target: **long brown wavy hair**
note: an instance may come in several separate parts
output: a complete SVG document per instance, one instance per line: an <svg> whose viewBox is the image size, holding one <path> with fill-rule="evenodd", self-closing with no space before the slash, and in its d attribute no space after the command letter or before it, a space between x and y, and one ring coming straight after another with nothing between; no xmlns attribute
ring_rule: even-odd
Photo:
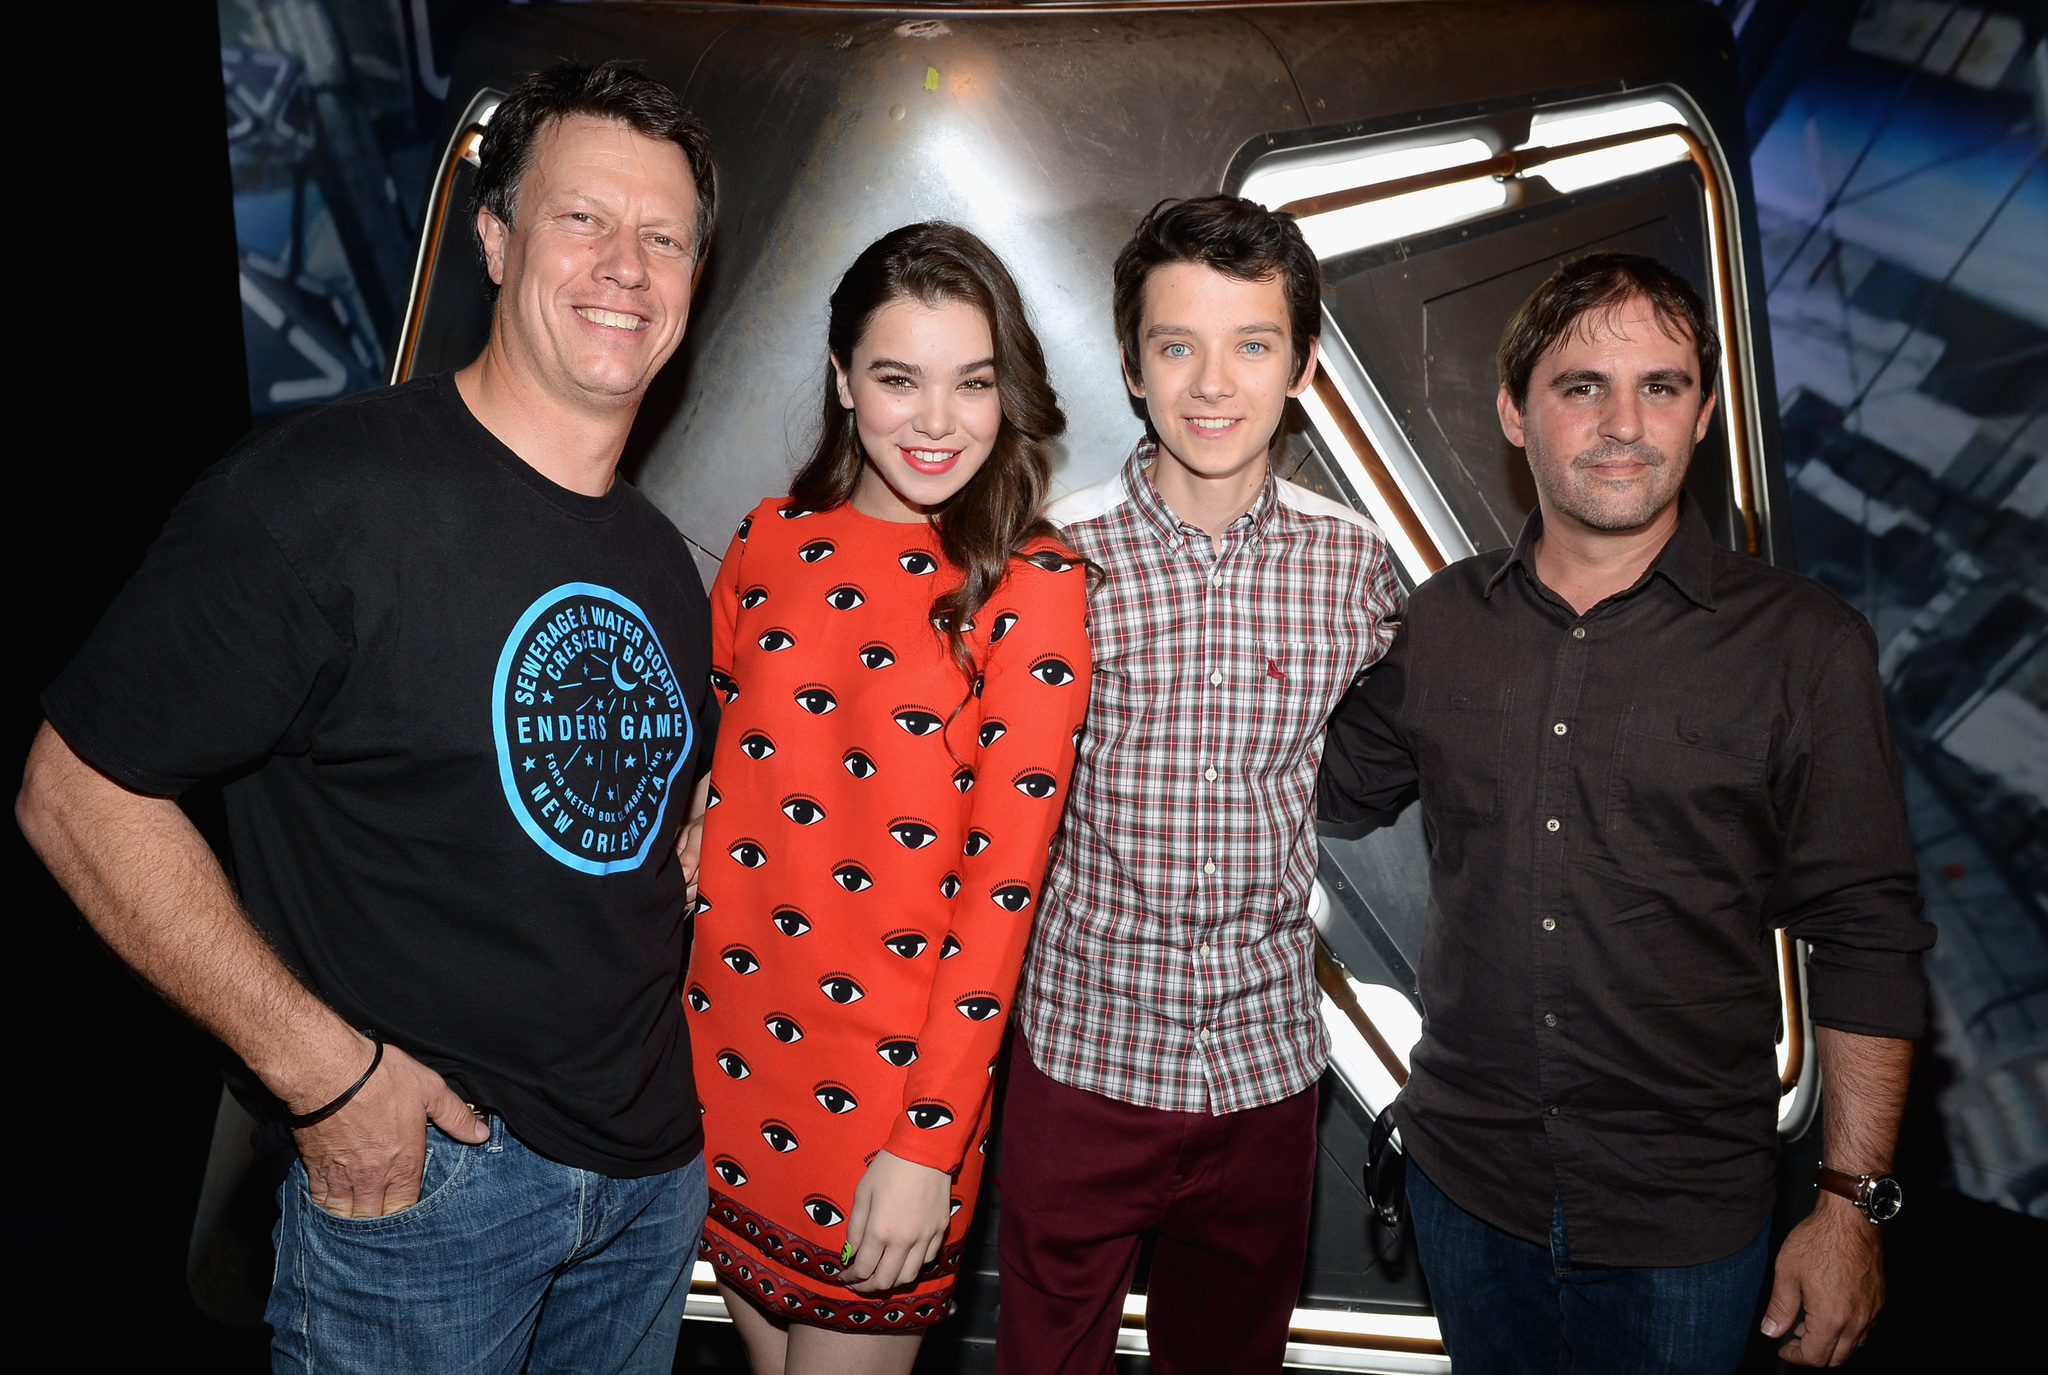
<svg viewBox="0 0 2048 1375"><path fill-rule="evenodd" d="M1053 570L1077 558L1047 550L1024 553L1033 542L1060 542L1055 528L1041 513L1050 489L1052 465L1048 445L1064 431L1066 421L1046 372L1044 355L1013 279L998 257L975 234L946 222L905 225L882 236L859 255L831 295L828 345L833 359L851 375L853 354L876 312L892 302L908 298L929 307L956 301L978 308L990 327L1002 421L992 452L978 471L932 518L944 556L963 574L961 583L936 597L929 612L962 672L972 679L977 669L962 631L995 591L1016 558ZM835 370L828 363L824 380L823 425L816 447L791 484L789 507L824 512L850 501L867 462L853 412L839 401Z"/></svg>

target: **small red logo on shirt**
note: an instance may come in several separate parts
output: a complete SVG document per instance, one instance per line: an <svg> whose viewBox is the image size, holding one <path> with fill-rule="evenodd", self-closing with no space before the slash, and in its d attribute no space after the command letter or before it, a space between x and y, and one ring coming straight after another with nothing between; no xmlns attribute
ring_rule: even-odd
<svg viewBox="0 0 2048 1375"><path fill-rule="evenodd" d="M1276 661L1269 656L1266 673L1266 677L1285 682L1287 677Z"/></svg>

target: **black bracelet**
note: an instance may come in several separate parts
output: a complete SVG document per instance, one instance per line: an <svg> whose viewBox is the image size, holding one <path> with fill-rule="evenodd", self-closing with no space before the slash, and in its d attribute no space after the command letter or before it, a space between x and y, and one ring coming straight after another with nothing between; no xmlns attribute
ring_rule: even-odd
<svg viewBox="0 0 2048 1375"><path fill-rule="evenodd" d="M373 1058L369 1066L358 1079L337 1097L322 1107L305 1114L284 1114L284 1125L293 1130L304 1129L320 1123L338 1112L348 1104L366 1084L379 1066L384 1052L384 1043L378 1031L366 1030L361 1032L372 1041L374 1048Z"/></svg>

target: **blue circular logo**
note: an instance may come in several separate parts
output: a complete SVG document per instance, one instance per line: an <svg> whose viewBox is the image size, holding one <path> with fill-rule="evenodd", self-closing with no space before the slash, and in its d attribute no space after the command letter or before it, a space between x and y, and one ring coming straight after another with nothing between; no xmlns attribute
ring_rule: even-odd
<svg viewBox="0 0 2048 1375"><path fill-rule="evenodd" d="M639 868L660 833L673 778L691 752L695 730L670 661L641 608L612 588L573 582L546 592L528 608L507 638L497 667L492 694L495 736L503 786L514 817L544 853L573 869L599 875Z"/></svg>

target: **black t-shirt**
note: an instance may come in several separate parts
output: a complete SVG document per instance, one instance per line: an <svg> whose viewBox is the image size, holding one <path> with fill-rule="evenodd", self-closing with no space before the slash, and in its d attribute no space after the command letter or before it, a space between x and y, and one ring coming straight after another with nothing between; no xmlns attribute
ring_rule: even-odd
<svg viewBox="0 0 2048 1375"><path fill-rule="evenodd" d="M500 1113L523 1142L565 1164L627 1178L679 1167L700 1151L701 1133L679 985L687 954L685 884L673 850L695 779L710 758L717 709L708 689L709 623L706 597L684 539L646 498L622 480L596 499L553 485L478 424L446 375L302 411L247 439L186 494L137 574L42 700L48 719L76 753L127 788L166 796L222 775L240 894L252 918L299 977L351 1024L373 1029L447 1076L463 1097Z"/></svg>

